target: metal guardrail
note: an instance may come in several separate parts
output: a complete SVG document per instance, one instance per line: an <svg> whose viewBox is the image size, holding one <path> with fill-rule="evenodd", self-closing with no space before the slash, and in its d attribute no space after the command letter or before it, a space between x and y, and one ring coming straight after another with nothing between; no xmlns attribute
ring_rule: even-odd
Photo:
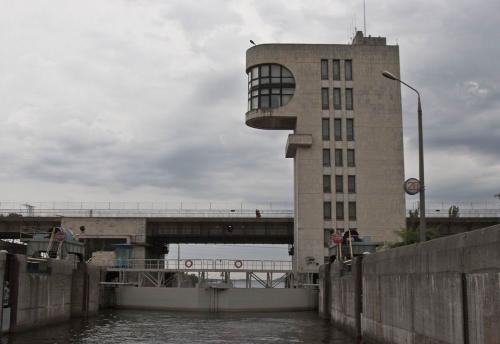
<svg viewBox="0 0 500 344"><path fill-rule="evenodd" d="M458 213L458 218L462 217L466 218L485 217L500 217L500 209L460 209ZM426 217L433 218L446 218L451 217L449 214L448 209L426 209ZM407 216L411 215L410 214L408 209Z"/></svg>
<svg viewBox="0 0 500 344"><path fill-rule="evenodd" d="M228 203L210 202L206 203L166 202L32 202L28 203L16 202L0 202L0 215L6 216L41 217L215 217L255 217L258 209L262 217L281 217L285 218L294 217L293 204L289 202L236 203ZM449 217L449 208L454 205L459 207L458 217L500 217L500 202L428 202L426 212L426 217ZM418 203L407 203L406 215L418 208Z"/></svg>
<svg viewBox="0 0 500 344"><path fill-rule="evenodd" d="M122 260L118 259L104 265L110 270L138 270L171 271L222 272L226 271L237 272L288 272L292 271L292 261L266 260L252 260L230 259L138 259L126 259Z"/></svg>
<svg viewBox="0 0 500 344"><path fill-rule="evenodd" d="M450 217L449 211L452 206L458 207L458 217L500 217L500 201L485 201L483 202L427 202L426 207L426 217L436 217L443 218ZM419 208L419 203L417 202L406 203L407 208L406 213L408 217L410 215L410 211L414 211Z"/></svg>
<svg viewBox="0 0 500 344"><path fill-rule="evenodd" d="M232 204L228 203L187 203L149 202L38 202L23 203L14 202L0 202L0 215L6 216L41 217L135 217L255 217L258 209L262 217L294 217L291 203L268 202L259 204L245 203Z"/></svg>

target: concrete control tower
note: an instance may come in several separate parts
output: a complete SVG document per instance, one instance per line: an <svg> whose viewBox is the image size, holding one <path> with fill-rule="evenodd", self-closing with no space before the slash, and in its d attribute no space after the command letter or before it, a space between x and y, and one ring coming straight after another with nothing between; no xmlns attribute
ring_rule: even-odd
<svg viewBox="0 0 500 344"><path fill-rule="evenodd" d="M264 44L251 47L245 55L248 78L248 110L245 123L252 128L294 131L288 137L285 156L294 159L294 271L312 277L327 257L331 234L355 228L366 241L395 241L395 232L405 227L405 201L403 187L404 172L402 120L400 85L382 77L381 72L386 69L399 76L399 47L386 45L386 39L381 37L365 37L359 31L350 45L330 44Z"/></svg>

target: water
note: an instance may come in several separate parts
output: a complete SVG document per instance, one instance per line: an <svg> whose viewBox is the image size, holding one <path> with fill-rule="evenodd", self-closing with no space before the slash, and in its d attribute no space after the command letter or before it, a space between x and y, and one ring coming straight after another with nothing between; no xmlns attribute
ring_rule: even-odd
<svg viewBox="0 0 500 344"><path fill-rule="evenodd" d="M329 322L319 318L316 313L301 312L293 313L267 313L225 314L164 312L148 311L135 311L121 310L100 313L97 317L86 319L74 319L68 322L1 338L1 344L33 344L100 343L107 344L118 343L122 344L169 343L181 344L186 343L235 343L242 344L259 343L287 344L291 343L324 344L330 343L341 344L354 344L355 342L344 334L333 328Z"/></svg>

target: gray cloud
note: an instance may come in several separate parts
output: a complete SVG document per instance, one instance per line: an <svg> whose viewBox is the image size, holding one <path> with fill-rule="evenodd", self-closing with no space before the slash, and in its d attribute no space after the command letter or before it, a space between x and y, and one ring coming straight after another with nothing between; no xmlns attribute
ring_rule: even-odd
<svg viewBox="0 0 500 344"><path fill-rule="evenodd" d="M261 131L245 127L246 79L244 72L244 55L250 38L260 42L296 42L347 43L354 25L361 27L361 5L339 1L243 1L238 3L222 1L119 1L106 3L90 1L76 5L54 0L49 7L42 3L28 5L18 2L0 10L0 67L0 162L0 196L7 199L29 198L51 200L55 198L136 200L154 199L229 200L260 202L265 200L290 201L292 196L292 162L284 158L285 132ZM420 89L423 97L429 195L433 200L480 199L491 198L492 190L500 191L500 122L498 114L500 103L500 68L494 58L500 55L499 40L500 4L494 1L454 1L453 6L428 0L406 2L389 0L368 5L368 29L371 34L387 36L389 44L400 43L402 77ZM416 173L416 101L413 94L403 90L407 175Z"/></svg>

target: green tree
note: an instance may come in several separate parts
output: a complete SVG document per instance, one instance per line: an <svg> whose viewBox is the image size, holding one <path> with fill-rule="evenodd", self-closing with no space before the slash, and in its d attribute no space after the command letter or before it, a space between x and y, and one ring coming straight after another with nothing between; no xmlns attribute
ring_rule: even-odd
<svg viewBox="0 0 500 344"><path fill-rule="evenodd" d="M449 209L449 217L452 218L458 218L459 216L459 207L455 205L451 205Z"/></svg>
<svg viewBox="0 0 500 344"><path fill-rule="evenodd" d="M392 247L395 247L407 245L419 242L420 235L419 220L419 208L409 211L409 218L407 227L399 231L396 231L396 234L400 237L401 241L392 245ZM426 240L430 240L435 238L440 237L439 227L433 227L427 228L425 234Z"/></svg>

